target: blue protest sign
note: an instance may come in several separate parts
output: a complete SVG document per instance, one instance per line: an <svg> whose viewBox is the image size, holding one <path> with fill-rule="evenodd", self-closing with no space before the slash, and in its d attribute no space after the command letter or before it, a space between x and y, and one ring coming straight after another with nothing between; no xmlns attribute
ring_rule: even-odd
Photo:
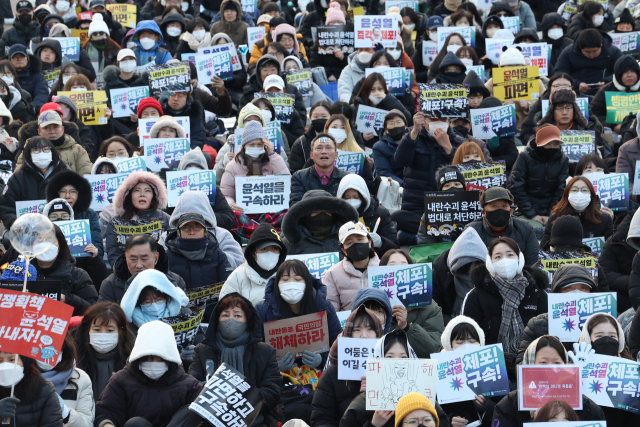
<svg viewBox="0 0 640 427"><path fill-rule="evenodd" d="M61 230L65 238L72 255L75 257L90 257L92 253L84 252L84 248L88 245L92 243L90 225L88 219L82 219L80 220L60 221L55 223Z"/></svg>
<svg viewBox="0 0 640 427"><path fill-rule="evenodd" d="M338 155L336 159L336 166L341 169L354 174L362 175L365 159L365 152L354 152L340 151L340 149Z"/></svg>
<svg viewBox="0 0 640 427"><path fill-rule="evenodd" d="M432 272L431 263L426 264L400 265L369 267L368 281L369 287L383 289L389 297L392 305L402 305L406 307L413 307L430 305L432 300Z"/></svg>

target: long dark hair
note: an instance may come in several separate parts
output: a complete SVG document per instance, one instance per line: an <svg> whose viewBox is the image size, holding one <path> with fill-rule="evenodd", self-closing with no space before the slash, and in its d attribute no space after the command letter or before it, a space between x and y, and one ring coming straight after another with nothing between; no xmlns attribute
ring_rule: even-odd
<svg viewBox="0 0 640 427"><path fill-rule="evenodd" d="M535 352L536 356L541 349L545 348L550 347L556 350L561 358L562 358L565 364L567 363L567 354L565 349L561 342L555 337L550 335L545 335L540 338L536 346ZM534 358L535 361L535 355Z"/></svg>
<svg viewBox="0 0 640 427"><path fill-rule="evenodd" d="M470 46L466 45L468 46L463 46L458 49L456 53L456 55L459 59L461 53L468 53L472 60L474 65L480 65L479 59L477 54L474 48Z"/></svg>
<svg viewBox="0 0 640 427"><path fill-rule="evenodd" d="M585 183L589 189L591 197L591 201L585 210L585 220L590 223L595 224L600 224L604 215L598 208L598 198L592 184L588 178L581 176L576 176L568 182L564 190L562 197L556 206L552 208L551 212L558 218L564 215L569 215L575 211L568 200L572 186L579 180Z"/></svg>
<svg viewBox="0 0 640 427"><path fill-rule="evenodd" d="M379 73L371 73L365 80L356 97L361 98L365 105L373 106L369 98L372 88L375 82L380 82L385 92L385 94L389 94L384 77Z"/></svg>
<svg viewBox="0 0 640 427"><path fill-rule="evenodd" d="M62 66L60 73L60 77L58 79L52 87L51 92L53 94L58 94L56 92L63 91L64 86L63 81L63 76L67 69L72 68L76 71L77 74L82 74L81 70L75 63L71 62Z"/></svg>
<svg viewBox="0 0 640 427"><path fill-rule="evenodd" d="M28 357L18 355L16 359L19 357L23 364L23 377L19 382L15 384L15 396L20 400L22 405L34 402L40 395L40 393L45 381L40 372L35 361ZM11 391L11 387L0 387L0 400L10 396Z"/></svg>
<svg viewBox="0 0 640 427"><path fill-rule="evenodd" d="M51 151L52 157L52 161L50 166L55 167L60 160L60 155L56 148L49 139L41 136L36 136L29 139L26 144L23 151L23 156L26 163L27 163L36 170L39 170L33 163L31 153L32 149L37 148L41 148L49 147Z"/></svg>
<svg viewBox="0 0 640 427"><path fill-rule="evenodd" d="M447 50L450 40L453 36L457 36L458 38L462 40L462 46L467 46L466 42L463 36L458 33L454 32L449 35L445 40L444 44L437 56L434 59L432 63L429 67L429 70L435 70L438 75L440 66L442 61L448 52Z"/></svg>
<svg viewBox="0 0 640 427"><path fill-rule="evenodd" d="M278 311L283 318L290 318L299 315L305 315L318 312L315 300L313 284L313 278L305 264L299 260L286 260L279 267L274 278L274 295L276 299ZM296 315L291 310L290 306L281 296L279 290L279 283L283 275L288 272L303 277L305 284L305 288L304 295L300 302L300 313Z"/></svg>
<svg viewBox="0 0 640 427"><path fill-rule="evenodd" d="M153 193L153 197L149 208L151 210L157 210L159 202L158 201L157 189L150 183L146 181L141 180L131 187L125 197L123 203L123 207L125 211L121 218L127 219L131 219L136 212L137 212L137 208L134 207L132 200L132 194L135 187L141 183L148 184L151 188Z"/></svg>
<svg viewBox="0 0 640 427"><path fill-rule="evenodd" d="M574 87L574 81L572 77L568 74L563 72L557 72L549 79L548 83L547 88L543 94L540 96L546 96L547 98L550 96L551 92L551 87L554 82L559 79L565 79L569 81L572 87Z"/></svg>
<svg viewBox="0 0 640 427"><path fill-rule="evenodd" d="M585 1L582 5L582 12L584 17L591 23L593 16L604 10L603 6L601 4L594 1ZM580 10L577 11L580 12Z"/></svg>
<svg viewBox="0 0 640 427"><path fill-rule="evenodd" d="M385 335L384 342L384 353L380 356L384 358L384 356L396 343L400 343L404 348L406 352L408 357L410 358L410 353L407 340L406 334L400 332L396 330L389 333Z"/></svg>

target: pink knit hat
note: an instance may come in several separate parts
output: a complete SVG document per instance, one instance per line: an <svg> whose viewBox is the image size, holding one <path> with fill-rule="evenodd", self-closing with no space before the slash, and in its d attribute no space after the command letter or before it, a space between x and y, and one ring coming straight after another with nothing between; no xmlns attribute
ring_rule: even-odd
<svg viewBox="0 0 640 427"><path fill-rule="evenodd" d="M345 16L341 9L340 5L336 2L332 2L328 8L326 21L327 23L339 21L344 26L346 23Z"/></svg>

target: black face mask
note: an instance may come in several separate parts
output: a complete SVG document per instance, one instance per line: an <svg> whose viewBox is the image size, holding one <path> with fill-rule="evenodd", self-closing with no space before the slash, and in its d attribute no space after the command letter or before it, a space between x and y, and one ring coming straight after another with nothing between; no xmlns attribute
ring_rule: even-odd
<svg viewBox="0 0 640 427"><path fill-rule="evenodd" d="M61 137L55 140L50 140L53 145L57 147L61 146L64 143L65 139L65 135L64 133Z"/></svg>
<svg viewBox="0 0 640 427"><path fill-rule="evenodd" d="M592 342L592 347L594 351L598 354L612 356L616 357L618 354L619 341L611 337L605 336L607 337L602 337Z"/></svg>
<svg viewBox="0 0 640 427"><path fill-rule="evenodd" d="M32 15L30 14L23 14L18 16L18 20L21 24L25 26L29 25L32 21Z"/></svg>
<svg viewBox="0 0 640 427"><path fill-rule="evenodd" d="M465 191L465 188L456 187L452 187L445 191Z"/></svg>
<svg viewBox="0 0 640 427"><path fill-rule="evenodd" d="M106 38L92 39L91 40L91 44L99 50L104 50L107 44L107 38L105 37Z"/></svg>
<svg viewBox="0 0 640 427"><path fill-rule="evenodd" d="M553 158L557 153L560 149L558 148L547 149L543 146L541 147L536 147L535 152L536 150L536 154L542 159L545 160L549 160Z"/></svg>
<svg viewBox="0 0 640 427"><path fill-rule="evenodd" d="M305 224L307 228L314 238L320 239L327 235L332 230L333 226L333 217L326 213L321 213L314 216L310 216L306 218Z"/></svg>
<svg viewBox="0 0 640 427"><path fill-rule="evenodd" d="M392 129L387 130L387 134L395 141L399 141L404 135L406 130L406 127L402 126L403 127L396 127Z"/></svg>
<svg viewBox="0 0 640 427"><path fill-rule="evenodd" d="M459 133L464 137L466 138L469 134L469 132L468 128L462 125L460 125L453 128L453 129Z"/></svg>
<svg viewBox="0 0 640 427"><path fill-rule="evenodd" d="M192 239L186 239L181 237L176 240L176 246L180 249L186 251L196 251L204 248L209 244L209 239L206 235L202 238Z"/></svg>
<svg viewBox="0 0 640 427"><path fill-rule="evenodd" d="M313 130L317 133L319 133L324 132L324 128L327 121L327 119L316 119L311 121L311 123Z"/></svg>
<svg viewBox="0 0 640 427"><path fill-rule="evenodd" d="M355 243L345 250L347 256L350 260L355 261L360 261L364 260L368 258L370 254L370 246L368 242L364 243Z"/></svg>
<svg viewBox="0 0 640 427"><path fill-rule="evenodd" d="M485 216L490 225L499 228L505 227L509 222L511 216L511 212L503 209L499 209L492 211L486 211Z"/></svg>
<svg viewBox="0 0 640 427"><path fill-rule="evenodd" d="M8 109L12 98L12 95L10 94L6 95L0 95L0 98Z"/></svg>
<svg viewBox="0 0 640 427"><path fill-rule="evenodd" d="M461 84L464 80L466 76L464 72L448 72L446 73L440 73L439 78L441 83L457 84Z"/></svg>

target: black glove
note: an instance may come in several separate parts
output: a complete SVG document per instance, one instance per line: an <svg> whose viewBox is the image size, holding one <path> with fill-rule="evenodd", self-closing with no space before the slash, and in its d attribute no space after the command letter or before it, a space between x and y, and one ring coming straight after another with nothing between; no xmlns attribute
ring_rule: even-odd
<svg viewBox="0 0 640 427"><path fill-rule="evenodd" d="M11 417L15 418L16 412L16 407L20 402L20 400L14 397L8 397L0 400L0 419Z"/></svg>

